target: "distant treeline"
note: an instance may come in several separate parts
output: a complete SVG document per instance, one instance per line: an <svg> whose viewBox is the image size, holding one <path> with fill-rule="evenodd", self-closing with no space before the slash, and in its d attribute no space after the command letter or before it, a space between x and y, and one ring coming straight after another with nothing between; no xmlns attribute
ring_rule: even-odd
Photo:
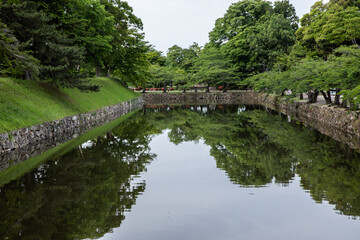
<svg viewBox="0 0 360 240"><path fill-rule="evenodd" d="M358 44L360 37L360 0L331 0L325 4L321 1L316 2L311 8L310 13L304 15L300 21L296 15L295 8L286 0L278 1L274 3L262 0L243 0L231 5L224 16L216 21L215 26L209 34L209 42L202 48L195 43L188 48L182 48L176 45L168 49L166 58L159 52L153 51L150 58L153 77L151 84L157 86L175 85L185 87L199 84L205 86L222 86L225 92L228 87L251 89L282 95L286 92L293 97L307 93L311 102L317 101L317 95L322 94L328 103L357 106L360 102L360 49ZM335 98L330 98L331 94L336 94ZM341 103L340 95L344 96Z"/></svg>
<svg viewBox="0 0 360 240"><path fill-rule="evenodd" d="M57 1L43 0L37 1L15 0L4 0L0 5L0 75L28 79L40 79L62 87L76 87L83 90L98 90L99 86L90 84L84 80L86 76L113 76L133 86L147 88L152 87L185 89L190 86L219 87L225 91L230 88L252 89L282 95L286 93L293 97L302 97L306 92L310 102L315 102L321 93L327 102L338 105L358 107L360 100L360 49L358 44L360 37L360 0L331 0L327 3L319 1L312 6L310 12L302 17L300 24L294 6L287 0L281 0L273 3L263 0L243 0L232 4L223 17L216 20L214 28L209 34L209 42L202 47L195 43L186 49L175 45L168 49L166 56L144 41L141 20L134 15L131 8L126 1L116 0L71 0Z"/></svg>

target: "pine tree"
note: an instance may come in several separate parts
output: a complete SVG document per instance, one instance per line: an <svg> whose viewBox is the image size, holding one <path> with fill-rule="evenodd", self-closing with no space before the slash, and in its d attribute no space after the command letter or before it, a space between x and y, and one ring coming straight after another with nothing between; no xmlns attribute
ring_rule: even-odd
<svg viewBox="0 0 360 240"><path fill-rule="evenodd" d="M25 49L31 52L34 57L39 60L39 79L49 81L57 86L70 87L76 87L83 90L90 90L95 91L99 89L99 86L93 86L87 85L87 81L82 80L86 76L80 72L80 68L83 62L85 52L83 48L74 45L74 40L68 37L62 30L59 25L52 23L52 17L44 11L40 9L41 2L27 1L21 1L18 3L5 3L0 10L3 20L13 32L16 38L23 43L29 43ZM26 72L26 78L33 79L37 77L29 68Z"/></svg>

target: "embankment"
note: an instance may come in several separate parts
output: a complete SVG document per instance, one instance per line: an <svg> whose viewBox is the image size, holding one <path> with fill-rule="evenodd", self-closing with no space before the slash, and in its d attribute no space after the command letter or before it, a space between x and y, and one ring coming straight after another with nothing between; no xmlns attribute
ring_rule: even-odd
<svg viewBox="0 0 360 240"><path fill-rule="evenodd" d="M0 78L0 133L7 132L22 128L36 125L70 116L93 111L103 107L113 105L139 96L139 94L130 91L118 82L107 78L96 78L91 80L91 83L100 85L102 86L99 92L82 92L77 89L60 89L43 82L29 81L6 78Z"/></svg>
<svg viewBox="0 0 360 240"><path fill-rule="evenodd" d="M106 78L100 78L92 79L91 82L102 86L99 92L82 92L76 89L59 89L43 82L27 81L8 78L0 78L0 170L39 154L51 148L83 134L93 128L107 123L137 108L141 107L143 103L140 95L131 91L123 86L117 81Z"/></svg>
<svg viewBox="0 0 360 240"><path fill-rule="evenodd" d="M50 149L68 141L76 138L96 127L99 127L133 111L142 107L144 103L142 97L139 97L110 106L105 107L91 112L68 117L58 120L48 122L38 125L0 134L0 171L5 169L12 165L13 165L38 155Z"/></svg>

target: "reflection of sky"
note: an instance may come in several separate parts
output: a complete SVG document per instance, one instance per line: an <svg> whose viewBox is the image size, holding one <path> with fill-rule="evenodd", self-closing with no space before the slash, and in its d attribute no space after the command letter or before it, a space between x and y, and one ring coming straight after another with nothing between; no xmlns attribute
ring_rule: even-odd
<svg viewBox="0 0 360 240"><path fill-rule="evenodd" d="M167 132L154 138L151 144L152 152L158 154L157 159L148 167L148 171L141 176L146 182L146 189L143 195L139 197L131 212L128 213L120 228L114 229L114 233L106 234L103 239L143 239L152 240L219 239L223 240L232 239L243 239L247 240L258 239L297 239L301 240L308 239L358 239L360 231L360 221L348 220L346 216L337 215L331 206L327 204L316 204L311 198L300 186L298 176L287 188L272 184L264 188L242 188L231 183L224 172L216 168L215 160L209 154L210 148L202 143L184 143L177 146L168 142Z"/></svg>

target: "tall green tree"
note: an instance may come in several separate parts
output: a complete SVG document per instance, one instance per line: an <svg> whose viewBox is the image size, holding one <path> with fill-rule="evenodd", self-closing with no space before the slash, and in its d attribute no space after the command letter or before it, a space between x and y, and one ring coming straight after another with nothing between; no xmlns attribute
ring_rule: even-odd
<svg viewBox="0 0 360 240"><path fill-rule="evenodd" d="M27 51L21 50L29 43L25 43L21 44L15 37L10 30L5 24L0 21L0 54L1 58L0 67L0 74L13 76L18 77L22 77L26 71L32 71L36 76L40 73L37 65L38 61Z"/></svg>
<svg viewBox="0 0 360 240"><path fill-rule="evenodd" d="M272 9L270 2L262 0L244 0L232 4L227 11L224 17L217 19L215 25L214 29L209 33L210 43L219 46L223 45L243 31L248 28L255 25L261 18L263 16Z"/></svg>
<svg viewBox="0 0 360 240"><path fill-rule="evenodd" d="M290 52L291 48L295 43L295 39L294 30L290 20L285 19L283 15L277 14L273 14L263 23L257 25L253 34L248 35L249 46L253 56L252 57L260 66L253 65L258 68L262 69L259 71L267 71L271 69L274 65L279 57Z"/></svg>
<svg viewBox="0 0 360 240"><path fill-rule="evenodd" d="M243 79L254 73L266 71L270 70L274 65L278 57L290 52L291 47L295 42L295 38L294 33L297 28L297 18L294 7L286 0L276 2L274 6L269 2L262 0L244 0L231 5L224 17L217 20L214 29L209 33L210 40L210 44L221 49L231 60L238 67L239 76Z"/></svg>
<svg viewBox="0 0 360 240"><path fill-rule="evenodd" d="M182 69L188 73L191 72L191 68L193 67L194 63L199 56L199 55L201 51L201 47L197 44L199 43L194 43L187 48L182 48L176 45L173 46L169 48L167 54L166 59L166 63L169 67Z"/></svg>
<svg viewBox="0 0 360 240"><path fill-rule="evenodd" d="M59 26L52 22L53 17L42 9L42 2L26 1L19 1L15 3L5 2L1 9L2 19L12 31L17 39L23 43L29 43L25 50L31 52L34 57L39 60L39 78L43 80L50 81L56 85L66 87L76 87L85 90L98 90L99 86L88 85L83 79L84 75L79 71L84 59L85 49L76 45L74 39L70 38ZM31 79L36 77L33 71L26 69L26 78Z"/></svg>
<svg viewBox="0 0 360 240"><path fill-rule="evenodd" d="M224 53L223 53L217 48L210 45L207 45L201 53L199 57L195 63L194 68L195 74L193 78L194 83L199 83L207 85L207 92L210 86L217 86L221 85L225 86L223 91L226 91L226 85L233 84L236 80L237 74L236 69Z"/></svg>
<svg viewBox="0 0 360 240"><path fill-rule="evenodd" d="M309 14L305 14L301 21L301 26L296 33L297 39L301 45L315 52L320 56L325 58L336 48L342 45L349 45L356 44L360 38L360 34L358 30L360 27L360 13L358 8L353 6L340 5L334 1L326 4L325 4L320 1L313 5Z"/></svg>

